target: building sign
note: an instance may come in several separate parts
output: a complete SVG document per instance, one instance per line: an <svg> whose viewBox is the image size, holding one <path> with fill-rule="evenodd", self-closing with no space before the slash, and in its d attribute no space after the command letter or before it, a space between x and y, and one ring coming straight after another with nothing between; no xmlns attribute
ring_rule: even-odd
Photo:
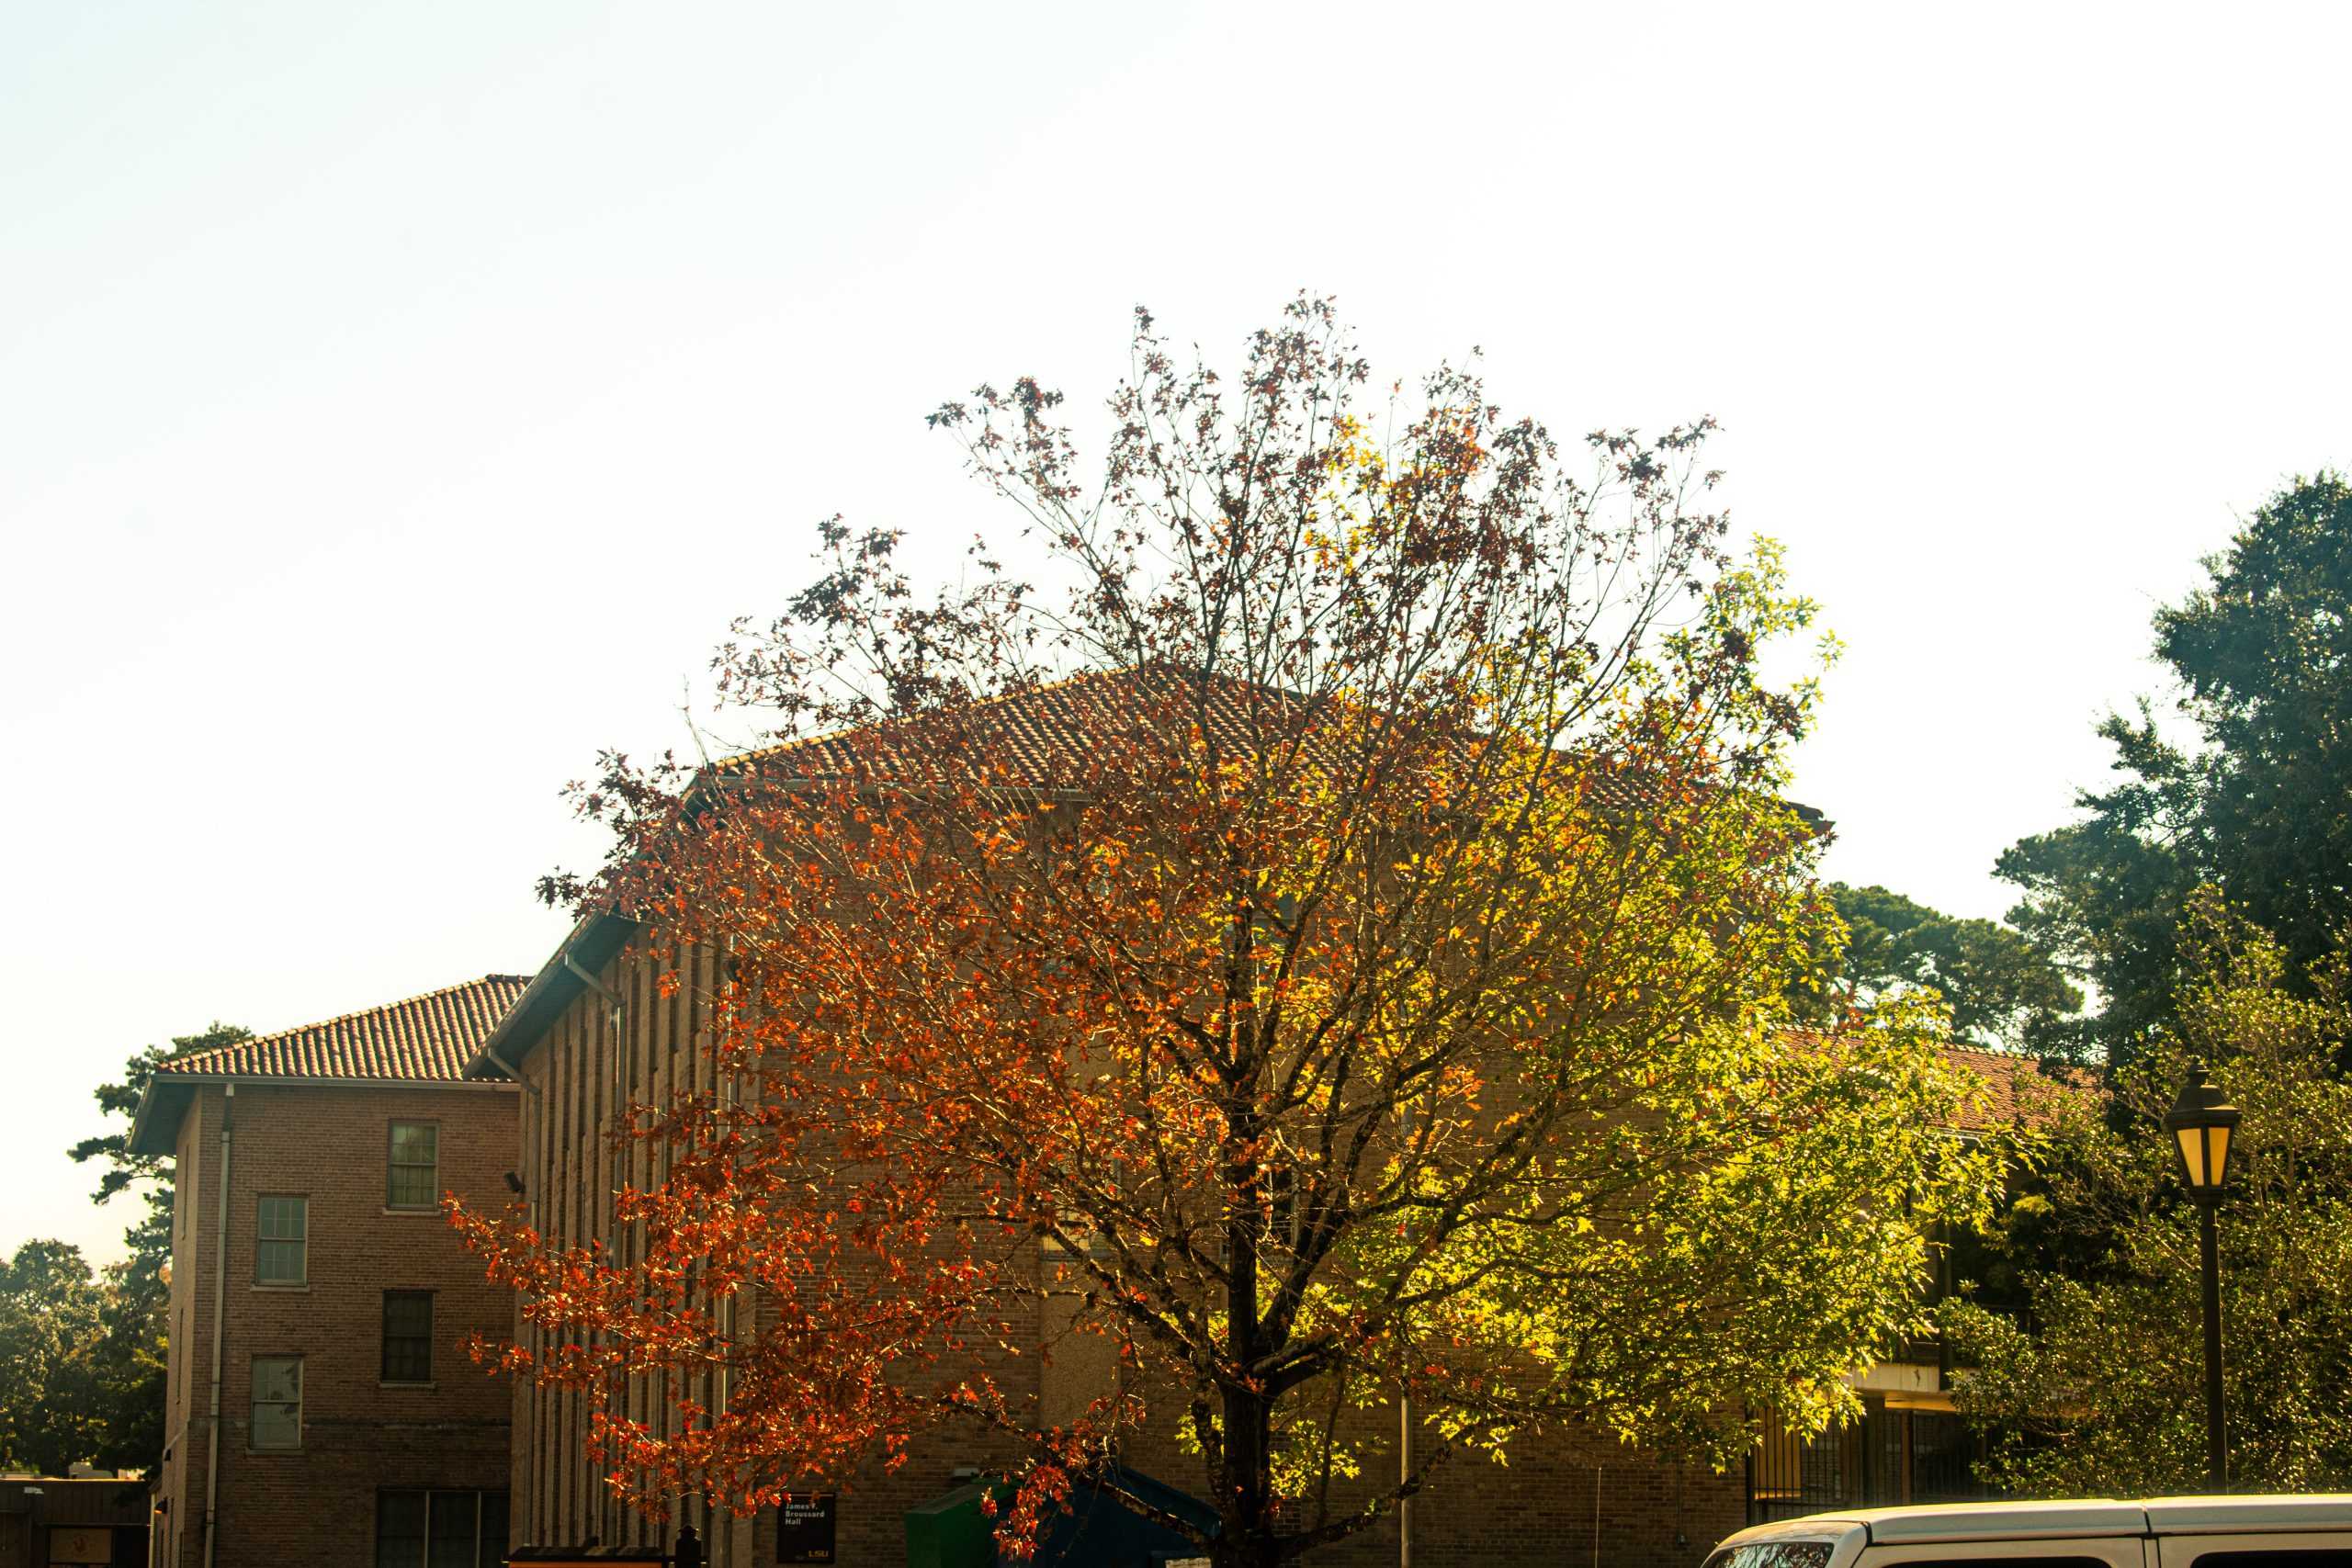
<svg viewBox="0 0 2352 1568"><path fill-rule="evenodd" d="M783 1564L830 1564L836 1562L836 1493L787 1495L778 1507L778 1563Z"/></svg>
<svg viewBox="0 0 2352 1568"><path fill-rule="evenodd" d="M92 1527L51 1527L49 1532L48 1562L53 1564L91 1565L109 1565L113 1560L113 1530L109 1526Z"/></svg>

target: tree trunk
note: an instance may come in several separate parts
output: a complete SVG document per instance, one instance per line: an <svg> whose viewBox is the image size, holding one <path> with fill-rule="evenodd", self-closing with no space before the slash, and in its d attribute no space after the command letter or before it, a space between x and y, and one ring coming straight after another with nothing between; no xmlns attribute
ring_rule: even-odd
<svg viewBox="0 0 2352 1568"><path fill-rule="evenodd" d="M1223 1529L1213 1561L1217 1568L1272 1568L1277 1560L1271 1509L1270 1461L1272 1402L1262 1392L1230 1384L1222 1393L1223 1461L1216 1501ZM1260 1353L1258 1309L1259 1175L1253 1149L1258 1125L1245 1100L1228 1111L1227 1250L1229 1260L1227 1353L1235 1371L1254 1364Z"/></svg>

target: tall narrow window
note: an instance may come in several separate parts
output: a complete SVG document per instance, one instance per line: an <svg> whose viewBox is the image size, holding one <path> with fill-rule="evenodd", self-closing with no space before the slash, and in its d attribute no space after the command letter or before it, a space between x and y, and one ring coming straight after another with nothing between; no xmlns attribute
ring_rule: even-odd
<svg viewBox="0 0 2352 1568"><path fill-rule="evenodd" d="M250 1445L254 1450L296 1450L301 1446L301 1411L302 1359L295 1357L254 1357L251 1363L252 1387Z"/></svg>
<svg viewBox="0 0 2352 1568"><path fill-rule="evenodd" d="M302 1195L263 1195L258 1200L257 1242L255 1255L255 1283L269 1285L300 1285L307 1282L307 1198Z"/></svg>
<svg viewBox="0 0 2352 1568"><path fill-rule="evenodd" d="M509 1501L507 1493L493 1491L481 1494L480 1507L481 1540L477 1554L477 1568L502 1568L506 1562L509 1532Z"/></svg>
<svg viewBox="0 0 2352 1568"><path fill-rule="evenodd" d="M472 1568L480 1553L479 1494L464 1492L435 1492L430 1495L426 1568Z"/></svg>
<svg viewBox="0 0 2352 1568"><path fill-rule="evenodd" d="M387 1206L397 1209L430 1210L436 1206L440 1193L437 1174L437 1125L431 1122L396 1122L390 1124L387 1192Z"/></svg>
<svg viewBox="0 0 2352 1568"><path fill-rule="evenodd" d="M425 1494L420 1490L379 1493L377 1534L376 1568L424 1568L427 1506Z"/></svg>
<svg viewBox="0 0 2352 1568"><path fill-rule="evenodd" d="M427 1382L432 1377L433 1295L430 1292L390 1291L383 1295L381 1377L385 1382Z"/></svg>

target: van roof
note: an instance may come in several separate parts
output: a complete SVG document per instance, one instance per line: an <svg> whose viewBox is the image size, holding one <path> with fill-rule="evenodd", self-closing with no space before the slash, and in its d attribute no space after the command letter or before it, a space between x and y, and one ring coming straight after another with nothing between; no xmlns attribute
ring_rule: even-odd
<svg viewBox="0 0 2352 1568"><path fill-rule="evenodd" d="M2352 1494L2317 1494L2302 1495L2193 1495L2152 1499L2143 1505L2153 1534L2320 1529L2352 1529Z"/></svg>
<svg viewBox="0 0 2352 1568"><path fill-rule="evenodd" d="M2100 1499L1957 1504L1842 1510L1779 1520L1737 1533L1724 1544L1801 1536L1844 1535L1860 1529L1873 1543L1921 1543L2011 1539L2052 1539L2331 1529L2352 1529L2352 1494L2179 1496L2132 1502Z"/></svg>
<svg viewBox="0 0 2352 1568"><path fill-rule="evenodd" d="M2069 1500L1989 1504L1963 1504L1858 1510L1849 1517L1868 1528L1872 1542L1952 1541L2018 1536L2053 1538L2143 1534L2147 1528L2146 1515L2140 1505L2109 1500Z"/></svg>

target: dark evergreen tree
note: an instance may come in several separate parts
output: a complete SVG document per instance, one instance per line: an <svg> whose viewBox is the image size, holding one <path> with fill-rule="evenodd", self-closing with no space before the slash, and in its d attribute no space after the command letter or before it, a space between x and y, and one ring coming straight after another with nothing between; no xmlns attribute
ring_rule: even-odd
<svg viewBox="0 0 2352 1568"><path fill-rule="evenodd" d="M129 1058L119 1080L101 1085L94 1093L101 1109L119 1122L119 1130L81 1141L68 1152L76 1162L103 1162L93 1201L102 1204L130 1190L141 1200L138 1217L125 1234L129 1257L110 1269L97 1323L97 1408L102 1418L94 1452L84 1457L104 1467L150 1468L159 1462L164 1440L167 1284L164 1277L172 1247L173 1174L170 1160L133 1153L129 1145L131 1120L158 1062L250 1038L250 1030L216 1021L200 1032L174 1038L168 1046L147 1046Z"/></svg>
<svg viewBox="0 0 2352 1568"><path fill-rule="evenodd" d="M1883 887L1833 884L1829 891L1850 936L1836 977L1848 993L1864 1000L1905 989L1934 988L1951 1010L1953 1033L1960 1039L1998 1048L2030 1050L2080 1009L2083 996L2051 959L2017 931L1987 919L1953 918Z"/></svg>
<svg viewBox="0 0 2352 1568"><path fill-rule="evenodd" d="M2104 1007L2058 1040L2080 1055L2127 1059L2171 1013L2179 968L2176 940L2192 889L2211 883L2280 943L2297 974L2328 951L2333 935L2352 921L2352 483L2326 472L2292 482L2258 509L2223 551L2206 559L2207 584L2154 617L2154 652L2176 674L2181 731L2168 734L2151 701L2108 718L2099 731L2115 748L2113 785L2078 793L2079 821L2019 841L2000 857L1996 873L2024 890L2011 920L2038 947L2095 987Z"/></svg>
<svg viewBox="0 0 2352 1568"><path fill-rule="evenodd" d="M59 1240L31 1240L22 1245L12 1258L0 1259L0 1470L53 1475L92 1458L102 1446L107 1394L101 1368L105 1292L78 1248Z"/></svg>

